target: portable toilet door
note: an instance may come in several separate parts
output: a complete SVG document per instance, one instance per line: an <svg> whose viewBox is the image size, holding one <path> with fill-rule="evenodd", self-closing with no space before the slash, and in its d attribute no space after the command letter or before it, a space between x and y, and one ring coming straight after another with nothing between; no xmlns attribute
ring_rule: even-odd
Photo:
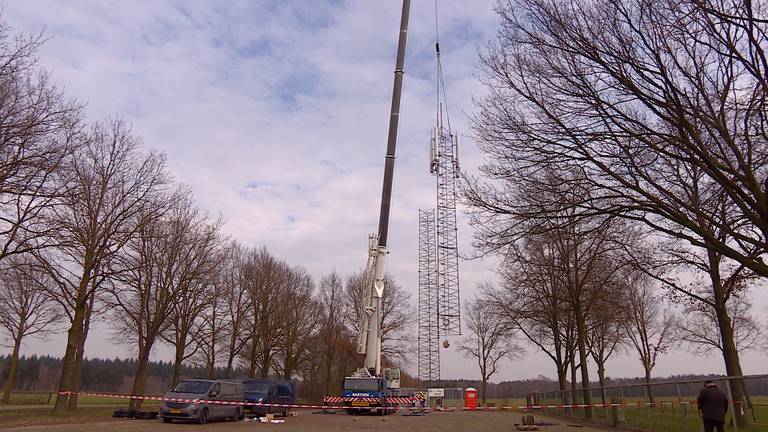
<svg viewBox="0 0 768 432"><path fill-rule="evenodd" d="M477 410L478 390L472 387L469 387L464 390L464 400L465 408L469 410Z"/></svg>

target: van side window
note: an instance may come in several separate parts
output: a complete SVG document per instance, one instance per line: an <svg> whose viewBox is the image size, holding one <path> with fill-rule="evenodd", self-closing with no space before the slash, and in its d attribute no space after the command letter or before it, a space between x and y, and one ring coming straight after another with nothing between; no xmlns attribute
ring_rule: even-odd
<svg viewBox="0 0 768 432"><path fill-rule="evenodd" d="M240 395L239 387L237 384L231 383L226 385L228 389L227 393L229 397L230 396L235 397Z"/></svg>
<svg viewBox="0 0 768 432"><path fill-rule="evenodd" d="M216 393L221 394L221 387L219 383L215 383L212 389L212 391Z"/></svg>

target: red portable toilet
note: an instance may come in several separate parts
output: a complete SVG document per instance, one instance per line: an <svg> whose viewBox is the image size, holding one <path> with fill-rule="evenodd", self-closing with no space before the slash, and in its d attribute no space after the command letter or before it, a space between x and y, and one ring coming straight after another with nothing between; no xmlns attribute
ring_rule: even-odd
<svg viewBox="0 0 768 432"><path fill-rule="evenodd" d="M469 387L464 390L464 398L465 408L471 410L476 410L477 406L478 391L474 387Z"/></svg>

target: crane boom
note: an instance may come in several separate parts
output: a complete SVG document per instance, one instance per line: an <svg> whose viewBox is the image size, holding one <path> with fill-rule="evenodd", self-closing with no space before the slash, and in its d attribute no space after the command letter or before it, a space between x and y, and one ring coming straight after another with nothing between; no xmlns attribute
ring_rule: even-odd
<svg viewBox="0 0 768 432"><path fill-rule="evenodd" d="M402 10L397 52L388 135L378 230L378 236L372 236L369 246L369 259L366 271L366 291L363 305L364 311L358 341L358 351L365 354L365 367L372 376L379 376L381 372L381 336L382 304L384 292L385 266L392 191L401 100L408 26L410 10L410 0L404 0Z"/></svg>

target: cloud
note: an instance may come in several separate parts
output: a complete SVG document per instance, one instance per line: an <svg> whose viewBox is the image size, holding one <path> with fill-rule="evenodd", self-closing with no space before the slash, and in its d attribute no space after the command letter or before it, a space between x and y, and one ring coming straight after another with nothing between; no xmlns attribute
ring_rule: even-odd
<svg viewBox="0 0 768 432"><path fill-rule="evenodd" d="M88 112L92 120L122 114L148 147L166 153L174 177L193 188L201 208L226 218L225 232L247 244L265 245L286 261L305 266L317 277L334 269L345 274L365 265L368 232L376 231L401 2L345 1L145 1L141 2L38 0L6 3L3 16L18 31L44 33L52 38L42 49L39 59L68 94L88 103ZM435 116L434 3L414 2L412 9L394 188L388 268L398 281L417 298L417 209L435 206L435 181L427 171L427 141ZM471 136L466 113L472 113L471 97L485 93L475 76L478 63L477 50L496 34L495 1L440 0L441 44L452 126L462 134ZM494 278L495 261L461 262L462 297L471 298L477 282ZM103 326L89 338L88 355L113 356L115 348L108 341L109 331ZM455 353L444 351L443 376L466 376L465 361ZM474 172L482 158L471 139L463 139L463 168ZM540 362L533 361L522 370L505 372L505 377L535 376L541 373ZM460 248L469 252L471 231L460 213ZM52 346L30 345L33 350L58 354L64 350L61 337ZM169 358L162 348L155 355Z"/></svg>

